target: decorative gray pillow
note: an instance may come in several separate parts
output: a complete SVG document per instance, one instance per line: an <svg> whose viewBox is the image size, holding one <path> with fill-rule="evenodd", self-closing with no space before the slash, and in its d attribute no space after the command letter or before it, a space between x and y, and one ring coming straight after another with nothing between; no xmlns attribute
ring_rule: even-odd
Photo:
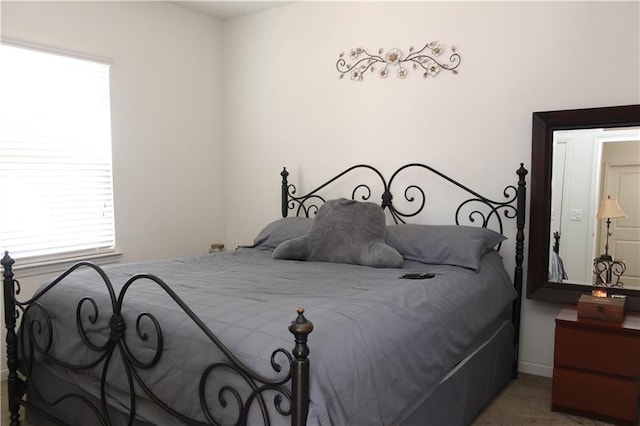
<svg viewBox="0 0 640 426"><path fill-rule="evenodd" d="M385 219L383 210L377 204L341 198L337 200L329 200L319 208L312 225L306 235L282 243L273 251L273 257L277 259L305 260L355 264L376 267L401 267L403 259L399 252L385 243Z"/></svg>
<svg viewBox="0 0 640 426"><path fill-rule="evenodd" d="M311 227L313 219L305 217L289 217L276 220L265 226L255 238L253 247L269 250L273 250L281 243L287 240L305 235Z"/></svg>
<svg viewBox="0 0 640 426"><path fill-rule="evenodd" d="M452 225L430 225L403 224L387 226L386 243L398 250L405 259L431 264L438 264L455 265L477 270L479 266L480 259L484 253L506 239L503 235L492 230L479 227Z"/></svg>

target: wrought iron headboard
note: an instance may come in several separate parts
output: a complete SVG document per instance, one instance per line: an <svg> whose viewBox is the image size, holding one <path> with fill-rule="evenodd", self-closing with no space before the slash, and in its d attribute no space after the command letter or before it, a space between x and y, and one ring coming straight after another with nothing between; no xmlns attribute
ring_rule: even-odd
<svg viewBox="0 0 640 426"><path fill-rule="evenodd" d="M461 225L463 212L469 212L466 221L485 228L494 220L497 232L503 233L504 229L503 220L500 214L501 210L506 219L515 219L519 213L518 199L520 188L524 189L524 178L527 172L522 163L517 173L520 177L517 186L513 185L506 186L503 191L505 201L497 201L484 196L437 170L427 165L419 163L411 163L402 166L395 171L388 180L384 176L377 168L366 164L359 164L348 168L306 194L297 196L297 190L294 184L288 183L289 172L284 167L281 173L282 179L282 216L287 217L292 210L295 216L311 217L326 200L320 193L323 189L356 169L364 169L372 171L382 184L381 207L388 210L395 224L406 223L406 219L416 216L425 208L427 198L423 188L416 184L408 184L404 189L404 199L409 203L417 203L412 211L407 212L399 210L393 203L394 198L391 188L397 176L402 172L411 168L423 169L449 182L473 197L461 202L455 211L454 220L457 225ZM372 194L371 185L363 183L359 183L352 189L351 199L355 200L358 195L361 201L370 201Z"/></svg>

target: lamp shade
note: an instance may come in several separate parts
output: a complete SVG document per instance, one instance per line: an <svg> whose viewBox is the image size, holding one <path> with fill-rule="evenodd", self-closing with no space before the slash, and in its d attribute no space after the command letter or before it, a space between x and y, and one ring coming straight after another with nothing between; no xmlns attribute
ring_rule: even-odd
<svg viewBox="0 0 640 426"><path fill-rule="evenodd" d="M609 196L600 203L599 210L597 214L597 219L608 218L614 218L627 217L621 208L617 200Z"/></svg>

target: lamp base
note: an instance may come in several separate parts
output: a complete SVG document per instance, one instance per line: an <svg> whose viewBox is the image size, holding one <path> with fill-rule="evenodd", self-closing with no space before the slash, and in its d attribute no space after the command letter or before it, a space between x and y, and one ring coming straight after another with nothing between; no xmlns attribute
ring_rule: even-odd
<svg viewBox="0 0 640 426"><path fill-rule="evenodd" d="M597 258L597 260L606 261L612 261L613 259L613 257L611 255L607 254L602 254L601 256Z"/></svg>

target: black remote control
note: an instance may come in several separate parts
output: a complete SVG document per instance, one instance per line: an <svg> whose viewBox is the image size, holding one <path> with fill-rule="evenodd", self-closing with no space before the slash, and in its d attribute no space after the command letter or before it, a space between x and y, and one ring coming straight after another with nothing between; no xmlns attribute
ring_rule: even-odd
<svg viewBox="0 0 640 426"><path fill-rule="evenodd" d="M436 275L432 273L408 273L403 275L399 278L404 279L425 279L432 278Z"/></svg>

